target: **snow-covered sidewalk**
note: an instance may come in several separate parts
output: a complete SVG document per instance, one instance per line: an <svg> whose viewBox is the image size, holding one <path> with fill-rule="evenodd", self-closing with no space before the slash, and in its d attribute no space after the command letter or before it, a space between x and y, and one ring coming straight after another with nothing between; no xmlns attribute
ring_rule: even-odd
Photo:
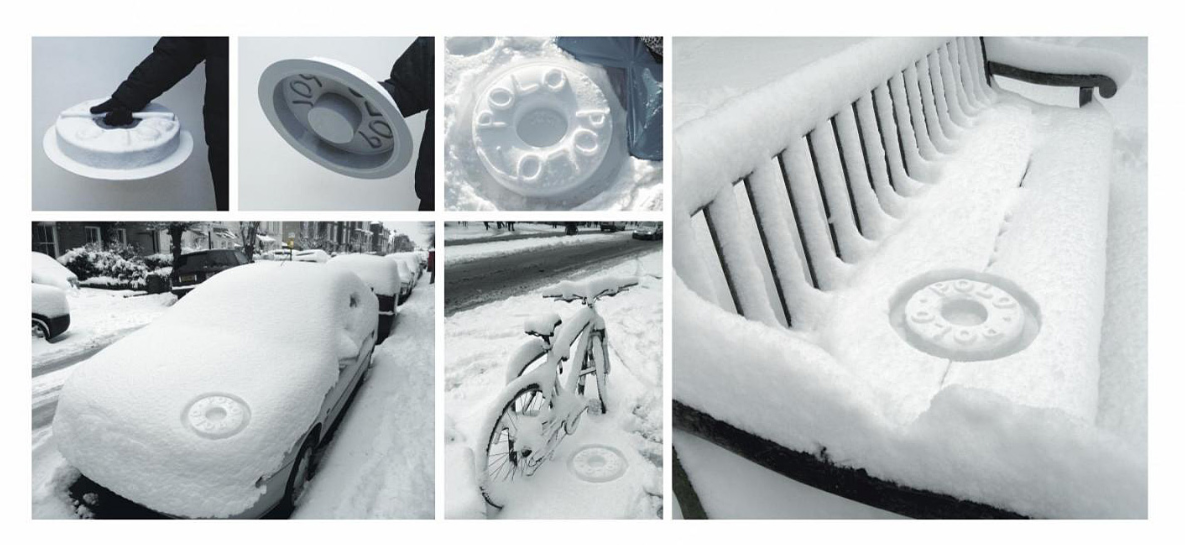
<svg viewBox="0 0 1185 545"><path fill-rule="evenodd" d="M435 428L434 369L435 284L420 284L401 308L392 333L374 352L375 363L369 378L362 386L319 463L306 500L293 512L293 518L318 519L334 518L343 519L430 519L434 517L435 485L434 432Z"/></svg>
<svg viewBox="0 0 1185 545"><path fill-rule="evenodd" d="M577 309L577 303L561 303L532 294L513 297L452 315L445 321L445 518L657 518L662 516L662 252L654 251L595 275L640 275L641 284L618 296L601 300L596 307L605 319L610 342L611 371L608 376L608 410L606 415L585 414L576 433L566 438L553 457L532 476L516 482L515 499L500 511L487 507L477 485L473 453L480 445L480 428L494 398L503 387L506 361L527 337L521 332L524 319L541 313L558 312L562 318ZM580 446L601 445L615 448L623 454L629 466L622 478L598 485L577 479L569 472L568 459Z"/></svg>
<svg viewBox="0 0 1185 545"><path fill-rule="evenodd" d="M177 300L174 295L166 293L149 295L125 290L105 290L84 287L68 298L71 318L70 328L52 342L34 338L32 348L32 367L35 374L40 367L52 366L55 361L74 356L106 345L155 319Z"/></svg>

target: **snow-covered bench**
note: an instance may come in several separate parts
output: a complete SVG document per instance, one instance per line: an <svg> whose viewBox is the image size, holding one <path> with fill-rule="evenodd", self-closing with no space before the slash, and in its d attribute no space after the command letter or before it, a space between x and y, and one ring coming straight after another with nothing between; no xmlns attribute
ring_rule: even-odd
<svg viewBox="0 0 1185 545"><path fill-rule="evenodd" d="M1146 515L1146 459L1143 446L1128 444L1094 424L1100 400L1098 353L1103 310L1112 121L1092 94L1112 97L1129 74L1126 62L1113 54L1006 38L895 38L865 41L732 101L675 131L675 237L674 426L707 438L784 475L849 498L912 516L1126 517ZM995 78L1079 88L1079 109L1040 105L998 88Z"/></svg>

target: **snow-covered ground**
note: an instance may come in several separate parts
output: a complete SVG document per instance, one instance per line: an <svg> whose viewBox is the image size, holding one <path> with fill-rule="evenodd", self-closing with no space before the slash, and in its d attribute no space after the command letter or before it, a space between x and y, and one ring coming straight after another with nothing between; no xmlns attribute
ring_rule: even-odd
<svg viewBox="0 0 1185 545"><path fill-rule="evenodd" d="M369 380L362 385L329 444L321 452L322 457L307 494L291 516L298 518L432 518L434 514L434 284L421 283L402 308L391 336L375 350L375 363ZM59 454L50 425L32 431L32 510L34 518L85 518L92 514L87 506L77 504L66 491L81 475ZM34 383L34 397L52 401L51 383L61 384L72 369L68 367L47 374Z"/></svg>
<svg viewBox="0 0 1185 545"><path fill-rule="evenodd" d="M604 160L607 167L571 194L560 197L523 197L503 187L493 179L480 159L473 143L471 118L475 98L493 78L528 62L577 63L572 57L555 45L554 38L447 38L445 47L443 117L444 144L445 202L448 210L516 210L539 209L614 210L657 210L662 208L662 162L636 159L624 152L624 131L615 133L612 153ZM581 68L607 92L610 86L602 68L582 63ZM578 121L570 111L565 126L575 126ZM614 122L620 124L624 116L614 111Z"/></svg>
<svg viewBox="0 0 1185 545"><path fill-rule="evenodd" d="M71 321L69 329L51 342L34 338L32 348L32 367L35 372L39 369L63 358L67 358L101 347L150 322L166 310L177 299L171 293L146 295L141 292L82 288L69 298Z"/></svg>
<svg viewBox="0 0 1185 545"><path fill-rule="evenodd" d="M1147 43L1145 39L1107 38L1093 39L1071 38L1050 41L1117 50L1133 63L1133 74L1115 98L1098 100L1114 119L1115 133L1106 252L1106 279L1097 391L1083 391L1069 381L1039 381L1039 387L1048 389L1051 384L1067 397L1081 394L1084 399L1099 398L1094 424L1121 439L1125 470L1121 477L1107 481L1113 496L1124 498L1110 507L1124 516L1140 516L1140 489L1147 484L1138 482L1139 457L1147 454ZM809 39L763 41L762 46L745 50L745 63L735 63L739 43L733 40L676 39L677 64L675 86L676 126L702 115L737 94L776 79L821 56L851 45L849 40ZM870 516L840 502L823 514L817 508L819 491L784 487L777 503L762 495L745 493L746 488L762 480L742 478L765 470L721 449L676 437L675 445L710 515L722 517L775 516L779 517ZM1077 106L1077 90L1029 86L998 77L999 87L1017 92L1033 100L1072 107ZM1115 467L1091 467L1087 463L1077 475L1097 477ZM930 409L949 409L953 394L933 399ZM1004 455L992 463L1020 466L1033 462L1031 457L1009 461ZM1067 450L1056 468L1060 471L1078 463ZM938 410L933 410L925 425L936 425ZM1083 486L1060 478L1059 487ZM772 66L786 66L780 73L769 73ZM1142 454L1127 458L1127 448ZM1088 458L1098 452L1076 452ZM850 352L850 346L829 349ZM680 363L676 354L676 377ZM736 480L720 478L725 473ZM986 431L984 422L976 423Z"/></svg>
<svg viewBox="0 0 1185 545"><path fill-rule="evenodd" d="M496 240L485 243L446 247L445 256L448 264L457 264L491 257L502 256L557 246L575 245L607 240L609 237L630 238L632 232L625 231L608 234L603 234L596 232L568 236L525 238L510 240Z"/></svg>
<svg viewBox="0 0 1185 545"><path fill-rule="evenodd" d="M597 308L605 319L610 342L611 371L608 376L609 407L606 416L585 414L576 433L566 438L556 453L537 473L516 483L513 499L501 511L488 507L480 495L474 465L474 449L483 448L480 429L491 402L504 385L505 366L511 354L528 338L522 331L523 320L541 313L558 312L562 318L577 309L577 303L561 303L532 294L516 296L455 314L445 320L445 518L657 518L662 516L662 252L657 250L593 275L639 275L641 283L623 294L600 301ZM607 445L621 451L629 465L624 475L608 483L594 484L573 477L567 462L575 450L586 445Z"/></svg>

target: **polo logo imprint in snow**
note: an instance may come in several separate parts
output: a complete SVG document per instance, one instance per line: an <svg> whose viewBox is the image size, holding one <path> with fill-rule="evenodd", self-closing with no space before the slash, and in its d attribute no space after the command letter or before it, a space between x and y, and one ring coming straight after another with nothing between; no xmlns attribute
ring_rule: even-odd
<svg viewBox="0 0 1185 545"><path fill-rule="evenodd" d="M1037 305L1021 288L1001 277L969 271L938 271L922 275L903 286L893 298L890 315L895 330L911 345L928 354L957 361L980 361L998 359L1021 351L1033 341L1040 329L1040 318Z"/></svg>
<svg viewBox="0 0 1185 545"><path fill-rule="evenodd" d="M174 113L157 103L151 103L142 111L131 114L133 119L130 125L122 127L108 125L103 121L104 113L90 113L91 107L108 99L102 98L83 102L63 111L44 136L43 147L48 157L56 164L66 170L87 178L111 180L130 180L147 178L165 173L181 165L193 150L193 141L189 132L181 129L181 124Z"/></svg>
<svg viewBox="0 0 1185 545"><path fill-rule="evenodd" d="M398 107L388 93L376 81L357 68L331 59L312 58L284 60L274 63L265 70L259 81L259 100L266 116L276 130L293 148L315 162L333 171L356 178L372 179L392 177L403 170L410 161L413 146L410 131Z"/></svg>
<svg viewBox="0 0 1185 545"><path fill-rule="evenodd" d="M585 481L595 483L606 483L620 478L629 466L622 452L612 447L603 445L588 445L573 453L569 461L569 467L574 475Z"/></svg>
<svg viewBox="0 0 1185 545"><path fill-rule="evenodd" d="M608 99L598 84L583 73L560 64L547 62L521 65L493 79L478 96L472 115L472 134L477 154L485 168L498 183L516 194L531 197L557 197L577 191L594 177L605 158L613 136L613 123Z"/></svg>

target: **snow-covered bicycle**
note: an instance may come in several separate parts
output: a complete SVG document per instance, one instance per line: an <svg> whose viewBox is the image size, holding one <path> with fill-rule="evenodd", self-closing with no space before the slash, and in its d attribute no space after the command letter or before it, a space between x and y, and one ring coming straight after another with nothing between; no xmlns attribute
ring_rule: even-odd
<svg viewBox="0 0 1185 545"><path fill-rule="evenodd" d="M596 310L596 302L603 297L612 297L637 284L637 277L606 276L582 282L565 281L544 290L542 296L567 302L580 301L584 305L564 322L555 312L529 318L524 325L524 332L534 337L518 349L508 362L505 387L496 399L483 427L486 443L478 449L477 467L482 494L489 504L501 508L506 504L508 485L518 477L532 475L553 453L567 435L574 433L584 412L592 408L603 415L606 411L607 377L610 370L607 333L604 320ZM574 346L575 355L573 364L568 364Z"/></svg>

